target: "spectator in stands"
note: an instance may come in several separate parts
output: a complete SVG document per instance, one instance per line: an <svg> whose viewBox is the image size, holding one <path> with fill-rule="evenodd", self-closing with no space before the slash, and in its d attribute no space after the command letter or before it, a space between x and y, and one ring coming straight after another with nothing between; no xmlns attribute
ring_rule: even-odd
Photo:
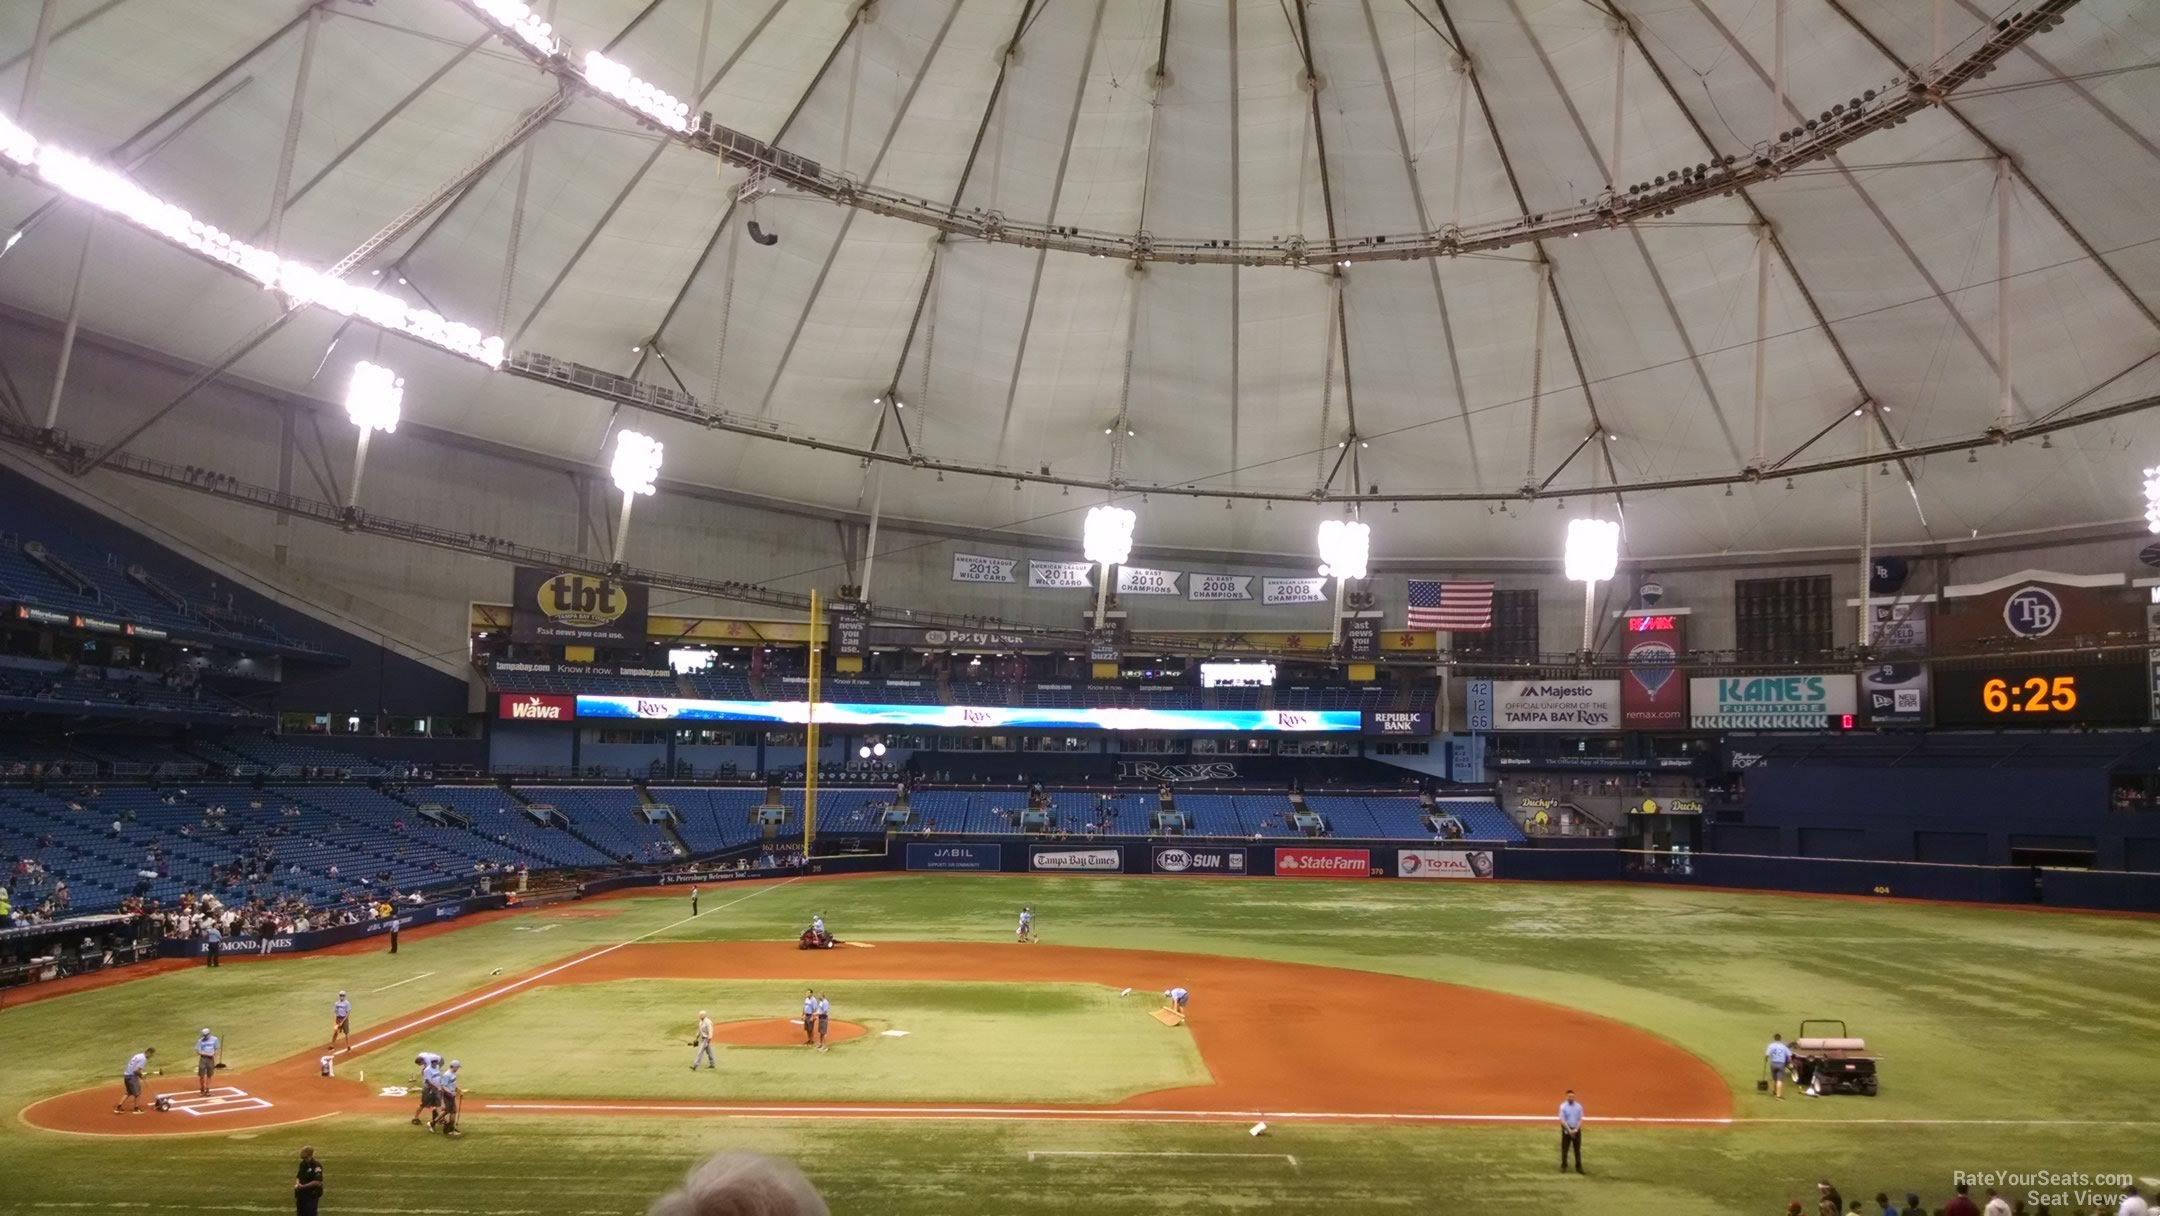
<svg viewBox="0 0 2160 1216"><path fill-rule="evenodd" d="M1942 1216L1979 1216L1979 1210L1970 1198L1968 1184L1958 1183L1955 1188L1956 1194L1942 1210Z"/></svg>
<svg viewBox="0 0 2160 1216"><path fill-rule="evenodd" d="M1818 1181L1818 1212L1824 1216L1843 1216L1843 1206L1842 1197L1834 1185L1827 1179Z"/></svg>
<svg viewBox="0 0 2160 1216"><path fill-rule="evenodd" d="M690 1171L682 1186L655 1200L648 1210L648 1216L829 1216L829 1208L810 1181L793 1164L749 1152L725 1152L713 1156Z"/></svg>

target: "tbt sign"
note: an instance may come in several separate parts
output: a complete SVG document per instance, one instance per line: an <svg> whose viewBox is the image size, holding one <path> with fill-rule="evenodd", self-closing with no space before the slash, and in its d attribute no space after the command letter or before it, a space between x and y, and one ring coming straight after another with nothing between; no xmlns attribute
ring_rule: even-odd
<svg viewBox="0 0 2160 1216"><path fill-rule="evenodd" d="M1856 686L1852 673L1779 676L1700 677L1690 680L1691 724L1697 730L1822 730L1833 721L1856 712Z"/></svg>
<svg viewBox="0 0 2160 1216"><path fill-rule="evenodd" d="M560 572L520 567L514 574L512 637L520 642L643 646L647 639L648 590L644 586L577 572Z"/></svg>

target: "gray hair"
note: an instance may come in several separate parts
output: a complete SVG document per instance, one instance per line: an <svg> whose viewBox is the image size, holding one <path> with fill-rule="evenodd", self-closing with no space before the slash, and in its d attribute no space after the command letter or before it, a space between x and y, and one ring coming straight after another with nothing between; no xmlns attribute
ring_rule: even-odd
<svg viewBox="0 0 2160 1216"><path fill-rule="evenodd" d="M648 1210L648 1216L829 1216L829 1208L805 1175L793 1163L751 1152L731 1151L714 1155L690 1170L682 1186L656 1200Z"/></svg>

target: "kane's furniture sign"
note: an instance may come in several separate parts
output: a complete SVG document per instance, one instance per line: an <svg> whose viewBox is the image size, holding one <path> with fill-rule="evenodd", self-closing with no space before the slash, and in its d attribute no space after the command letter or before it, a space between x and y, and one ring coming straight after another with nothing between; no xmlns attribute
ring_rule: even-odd
<svg viewBox="0 0 2160 1216"><path fill-rule="evenodd" d="M1244 876L1247 872L1245 851L1241 849L1201 848L1159 848L1153 849L1152 870L1159 874L1186 874Z"/></svg>
<svg viewBox="0 0 2160 1216"><path fill-rule="evenodd" d="M1701 677L1690 680L1691 724L1697 730L1822 730L1833 721L1856 713L1856 679L1851 673L1775 676Z"/></svg>
<svg viewBox="0 0 2160 1216"><path fill-rule="evenodd" d="M912 842L907 845L906 865L908 870L995 872L1001 868L1001 846L995 843L959 844L941 844Z"/></svg>
<svg viewBox="0 0 2160 1216"><path fill-rule="evenodd" d="M517 642L643 646L647 640L648 589L641 585L578 572L519 567L514 574L512 637Z"/></svg>
<svg viewBox="0 0 2160 1216"><path fill-rule="evenodd" d="M1618 680L1472 680L1465 696L1472 731L1599 731L1620 729L1622 691Z"/></svg>
<svg viewBox="0 0 2160 1216"><path fill-rule="evenodd" d="M1098 872L1117 872L1123 869L1122 851L1115 847L1086 849L1035 849L1031 851L1030 868L1036 871L1070 872L1075 871Z"/></svg>
<svg viewBox="0 0 2160 1216"><path fill-rule="evenodd" d="M1495 873L1495 856L1493 852L1482 850L1454 850L1402 849L1397 851L1397 867L1399 875L1404 878L1437 879L1491 879Z"/></svg>
<svg viewBox="0 0 2160 1216"><path fill-rule="evenodd" d="M1325 878L1362 878L1370 876L1370 850L1364 849L1276 848L1273 873L1280 877Z"/></svg>

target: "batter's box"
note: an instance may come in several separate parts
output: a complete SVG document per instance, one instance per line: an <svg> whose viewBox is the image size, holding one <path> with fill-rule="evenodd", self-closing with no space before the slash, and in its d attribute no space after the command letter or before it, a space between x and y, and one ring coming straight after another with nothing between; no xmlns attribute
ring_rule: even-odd
<svg viewBox="0 0 2160 1216"><path fill-rule="evenodd" d="M212 1089L208 1094L189 1092L157 1095L159 1099L172 1110L196 1117L203 1117L270 1109L274 1106L270 1101L250 1094L236 1087L226 1086Z"/></svg>

